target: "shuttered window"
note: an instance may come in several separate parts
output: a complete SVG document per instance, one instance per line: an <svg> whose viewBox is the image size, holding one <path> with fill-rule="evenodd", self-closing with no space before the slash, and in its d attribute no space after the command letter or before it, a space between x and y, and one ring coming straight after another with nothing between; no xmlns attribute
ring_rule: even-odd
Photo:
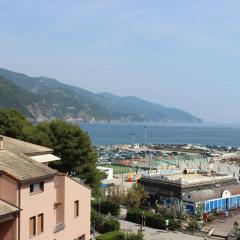
<svg viewBox="0 0 240 240"><path fill-rule="evenodd" d="M29 220L29 234L30 238L36 235L36 217L34 216L35 217L31 217Z"/></svg>
<svg viewBox="0 0 240 240"><path fill-rule="evenodd" d="M39 214L37 218L37 234L39 234L43 233L44 229L44 215L43 214Z"/></svg>
<svg viewBox="0 0 240 240"><path fill-rule="evenodd" d="M79 216L79 201L78 200L74 202L74 216L75 218Z"/></svg>

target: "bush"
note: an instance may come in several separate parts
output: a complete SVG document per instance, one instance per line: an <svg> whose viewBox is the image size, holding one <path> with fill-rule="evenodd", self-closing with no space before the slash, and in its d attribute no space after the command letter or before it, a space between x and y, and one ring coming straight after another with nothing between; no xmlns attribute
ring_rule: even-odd
<svg viewBox="0 0 240 240"><path fill-rule="evenodd" d="M101 217L101 213L100 215L95 209L92 209L91 212L91 221L92 225L95 224L95 225L99 225L103 220L102 215Z"/></svg>
<svg viewBox="0 0 240 240"><path fill-rule="evenodd" d="M144 212L146 219L146 226L158 229L165 229L165 219L169 219L169 228L170 230L174 230L180 227L180 222L174 219L173 216L169 215L169 213L165 215L163 214L161 215L152 213L147 211L142 211L144 210L137 208L133 208L135 209L129 209L127 213L126 220L129 221L139 224L141 224L142 218L141 220L141 216L142 212Z"/></svg>
<svg viewBox="0 0 240 240"><path fill-rule="evenodd" d="M93 208L91 211L91 223L92 227L94 227L96 231L99 231L97 232L101 231L104 221L104 217L95 210Z"/></svg>
<svg viewBox="0 0 240 240"><path fill-rule="evenodd" d="M200 226L197 220L193 219L189 222L187 229L193 232L200 229Z"/></svg>
<svg viewBox="0 0 240 240"><path fill-rule="evenodd" d="M170 219L169 228L171 230L179 229L181 226L181 220L175 219Z"/></svg>
<svg viewBox="0 0 240 240"><path fill-rule="evenodd" d="M126 220L132 222L140 224L141 222L141 215L143 211L142 209L138 208L132 208L134 209L129 209L127 213Z"/></svg>
<svg viewBox="0 0 240 240"><path fill-rule="evenodd" d="M118 216L120 213L120 204L117 202L112 202L108 200L104 200L100 202L100 212L104 214L108 214L109 213L114 216ZM93 208L97 210L99 209L99 202L95 201L92 204Z"/></svg>
<svg viewBox="0 0 240 240"><path fill-rule="evenodd" d="M129 233L131 234L127 234L126 239L129 240L143 240L143 235L141 234L135 234Z"/></svg>
<svg viewBox="0 0 240 240"><path fill-rule="evenodd" d="M101 235L96 238L98 240L143 240L143 235L137 234L126 234L126 235L122 232L116 231L112 231L114 232L109 232L105 234Z"/></svg>
<svg viewBox="0 0 240 240"><path fill-rule="evenodd" d="M147 216L146 221L146 225L153 228L160 229L165 229L165 221L163 217L159 215L150 214L152 215Z"/></svg>
<svg viewBox="0 0 240 240"><path fill-rule="evenodd" d="M109 232L101 235L96 238L98 240L114 240L118 239L119 235L123 234L122 233L117 231L112 231L114 232Z"/></svg>
<svg viewBox="0 0 240 240"><path fill-rule="evenodd" d="M100 226L99 232L101 233L105 233L115 231L119 231L120 229L120 225L119 221L112 219L108 219L110 220L106 220L103 224L101 228Z"/></svg>

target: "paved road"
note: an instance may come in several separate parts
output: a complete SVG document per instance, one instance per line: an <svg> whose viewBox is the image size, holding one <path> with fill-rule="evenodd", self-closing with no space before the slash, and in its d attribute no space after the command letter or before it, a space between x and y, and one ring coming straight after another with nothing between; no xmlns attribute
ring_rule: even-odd
<svg viewBox="0 0 240 240"><path fill-rule="evenodd" d="M159 230L147 227L144 227L143 229L144 239L147 240L202 240L205 238L190 235L179 232L171 232L171 231L167 233L165 231L161 230ZM138 229L139 229L139 225L127 221L121 220L119 220L121 225L121 229L126 229L126 231L131 231L135 233L137 233Z"/></svg>
<svg viewBox="0 0 240 240"><path fill-rule="evenodd" d="M223 215L219 217L219 218L212 221L208 226L215 229L215 234L224 235L228 235L231 230L233 229L233 225L236 220L239 224L240 222L240 210L238 209L234 211L233 211L229 214L230 216L227 221L227 223L225 223L224 217Z"/></svg>

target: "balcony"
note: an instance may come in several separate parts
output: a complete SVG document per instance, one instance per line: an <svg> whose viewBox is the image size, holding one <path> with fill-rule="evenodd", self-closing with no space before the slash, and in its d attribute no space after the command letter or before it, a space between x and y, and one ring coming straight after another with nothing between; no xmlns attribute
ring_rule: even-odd
<svg viewBox="0 0 240 240"><path fill-rule="evenodd" d="M55 226L54 231L54 233L56 233L63 230L64 228L65 230L65 224L63 223L59 223Z"/></svg>

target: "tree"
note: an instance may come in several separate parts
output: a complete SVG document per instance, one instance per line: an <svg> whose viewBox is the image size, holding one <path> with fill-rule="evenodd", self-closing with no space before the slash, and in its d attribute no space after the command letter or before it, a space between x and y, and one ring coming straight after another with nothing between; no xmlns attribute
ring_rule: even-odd
<svg viewBox="0 0 240 240"><path fill-rule="evenodd" d="M50 167L57 169L58 171L79 177L85 180L85 183L96 190L99 186L101 180L104 176L96 167L97 157L96 153L93 149L91 141L87 133L82 130L79 126L60 120L56 120L40 123L35 126L30 123L22 114L15 110L0 110L0 134L19 139L51 148L54 150L54 154L60 157L61 161L54 162L50 164Z"/></svg>
<svg viewBox="0 0 240 240"><path fill-rule="evenodd" d="M101 172L97 170L96 166L97 158L96 152L93 150L91 141L87 133L82 130L79 126L73 124L67 123L61 120L54 120L50 122L45 122L41 123L36 126L36 136L43 136L40 138L35 138L35 142L52 148L54 149L54 154L60 157L62 161L58 161L50 164L50 166L58 170L58 171L66 173L70 175L77 176L85 180L85 183L91 186L92 188L97 189L103 176Z"/></svg>
<svg viewBox="0 0 240 240"><path fill-rule="evenodd" d="M21 139L22 137L22 132L24 128L31 128L32 126L30 122L19 112L17 110L9 109L4 109L0 110L0 134L15 138Z"/></svg>
<svg viewBox="0 0 240 240"><path fill-rule="evenodd" d="M137 208L138 207L142 204L147 200L148 195L145 191L143 187L140 185L134 184L131 190L128 190L127 194L127 198L126 201L129 206L133 208Z"/></svg>

